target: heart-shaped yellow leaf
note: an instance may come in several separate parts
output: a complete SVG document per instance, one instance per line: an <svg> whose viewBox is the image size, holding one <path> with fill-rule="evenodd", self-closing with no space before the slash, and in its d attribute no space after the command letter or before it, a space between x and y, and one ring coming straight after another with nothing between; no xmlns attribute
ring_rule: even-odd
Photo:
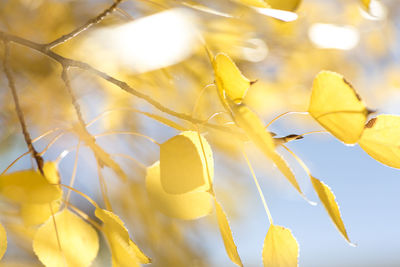
<svg viewBox="0 0 400 267"><path fill-rule="evenodd" d="M271 225L267 233L264 243L263 247L262 254L263 263L264 267L293 267L298 266L298 259L299 251L298 244L296 240L293 236L290 230L281 226L275 225Z"/></svg>
<svg viewBox="0 0 400 267"><path fill-rule="evenodd" d="M190 192L182 194L170 194L166 193L161 185L160 178L160 167L158 161L151 166L147 168L146 183L146 188L150 199L153 205L159 210L168 216L180 219L191 220L199 218L208 215L213 210L212 201L212 196L207 192Z"/></svg>
<svg viewBox="0 0 400 267"><path fill-rule="evenodd" d="M7 249L7 237L6 232L2 224L0 222L0 260L1 260Z"/></svg>
<svg viewBox="0 0 400 267"><path fill-rule="evenodd" d="M37 203L35 204L44 203L48 203L61 198L62 192L59 186L55 185L51 185L46 178L42 176L39 172L32 170L24 170L0 176L0 194L1 194L12 201L19 203Z"/></svg>
<svg viewBox="0 0 400 267"><path fill-rule="evenodd" d="M80 267L89 266L95 258L98 252L99 246L99 241L97 233L92 226L87 223L82 219L67 209L65 209L53 216L56 224L56 229L52 218L46 221L36 232L33 241L33 250L43 264L48 267L63 266L69 266ZM61 248L59 246L57 239L57 234L58 236Z"/></svg>
<svg viewBox="0 0 400 267"><path fill-rule="evenodd" d="M378 161L384 164L394 168L400 168L400 116L392 115L380 115L375 118L371 119L366 125L363 133L359 142L360 147L365 151L373 158Z"/></svg>
<svg viewBox="0 0 400 267"><path fill-rule="evenodd" d="M314 178L315 177L310 176L312 183L313 186L320 200L324 206L335 225L346 240L352 245L353 245L350 241L345 228L344 224L342 220L341 215L338 204L337 203L335 199L335 196L329 187L324 183L318 179Z"/></svg>
<svg viewBox="0 0 400 267"><path fill-rule="evenodd" d="M369 112L359 96L350 83L345 80L343 76L337 73L328 71L321 71L315 78L313 84L311 97L308 111L311 116L328 131L337 138L347 144L353 144L357 142L361 136Z"/></svg>
<svg viewBox="0 0 400 267"><path fill-rule="evenodd" d="M111 251L112 259L113 266L124 267L137 266L141 263L145 264L151 262L151 259L146 256L130 238L128 232L123 223L119 217L113 213L104 209L96 208L95 214L103 223L103 232L109 245Z"/></svg>
<svg viewBox="0 0 400 267"><path fill-rule="evenodd" d="M292 171L284 159L276 152L275 147L274 141L270 133L266 130L264 125L259 116L244 104L238 104L230 103L230 105L235 122L239 127L243 129L248 137L264 154L268 158L274 162L277 167L281 172L302 196L304 196L296 179Z"/></svg>
<svg viewBox="0 0 400 267"><path fill-rule="evenodd" d="M219 203L215 200L216 213L219 227L221 235L223 239L224 244L227 254L233 263L234 263L239 266L243 266L239 254L238 254L236 245L234 241L231 229L226 215L223 209Z"/></svg>
<svg viewBox="0 0 400 267"><path fill-rule="evenodd" d="M190 131L185 131L180 134L175 136L160 145L160 174L161 184L165 192L172 194L181 194L196 191L205 191L209 190L212 182L214 169L212 152L207 140L196 132Z"/></svg>
<svg viewBox="0 0 400 267"><path fill-rule="evenodd" d="M217 87L219 93L222 100L225 101L225 98L228 98L236 103L240 103L245 96L251 84L250 80L249 80L244 76L236 65L229 56L223 53L218 53L215 57L213 61L213 65Z"/></svg>

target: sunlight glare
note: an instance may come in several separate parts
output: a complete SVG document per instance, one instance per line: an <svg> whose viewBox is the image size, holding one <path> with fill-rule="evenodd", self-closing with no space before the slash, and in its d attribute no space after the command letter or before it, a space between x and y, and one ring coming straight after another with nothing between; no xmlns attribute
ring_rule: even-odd
<svg viewBox="0 0 400 267"><path fill-rule="evenodd" d="M315 23L310 27L308 32L309 38L313 44L320 48L328 49L332 49L349 50L353 48L358 44L359 40L359 32L354 27L350 26L340 26L329 24Z"/></svg>

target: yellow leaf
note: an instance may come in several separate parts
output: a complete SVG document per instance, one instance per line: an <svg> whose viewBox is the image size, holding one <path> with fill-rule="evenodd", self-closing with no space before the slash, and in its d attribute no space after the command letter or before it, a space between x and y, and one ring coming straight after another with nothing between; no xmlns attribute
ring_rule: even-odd
<svg viewBox="0 0 400 267"><path fill-rule="evenodd" d="M90 265L97 255L99 247L99 240L96 231L82 219L67 209L64 210L54 215L54 217L56 224L56 228L55 228L52 217L36 231L33 242L33 250L43 264L48 267L67 266L81 267ZM57 233L58 235L61 247L61 252L57 239Z"/></svg>
<svg viewBox="0 0 400 267"><path fill-rule="evenodd" d="M320 200L324 206L333 222L340 232L349 243L352 244L350 241L348 236L343 222L341 216L338 204L336 203L335 196L329 187L321 181L311 176L310 176L312 183L313 186Z"/></svg>
<svg viewBox="0 0 400 267"><path fill-rule="evenodd" d="M369 112L365 105L350 83L345 80L343 76L337 73L328 71L321 71L315 78L313 84L311 97L308 111L312 117L318 121L321 125L337 138L347 144L353 144L358 141L362 133Z"/></svg>
<svg viewBox="0 0 400 267"><path fill-rule="evenodd" d="M365 8L367 10L369 10L370 5L371 1L372 0L361 0L361 3L364 9Z"/></svg>
<svg viewBox="0 0 400 267"><path fill-rule="evenodd" d="M32 170L24 170L0 176L0 194L1 194L12 201L19 203L35 203L37 204L42 203L47 203L61 198L62 192L59 186L55 185L51 185L39 172Z"/></svg>
<svg viewBox="0 0 400 267"><path fill-rule="evenodd" d="M396 168L400 168L400 116L390 115L380 115L375 118L371 119L366 125L363 133L359 142L360 147L376 160L388 166Z"/></svg>
<svg viewBox="0 0 400 267"><path fill-rule="evenodd" d="M7 249L7 237L6 232L2 224L0 222L0 260L1 260Z"/></svg>
<svg viewBox="0 0 400 267"><path fill-rule="evenodd" d="M150 263L151 259L146 256L137 246L130 238L128 232L123 223L118 216L111 212L100 208L96 208L95 214L103 223L103 232L105 235L111 251L112 256L112 260L113 266L117 267L122 267L139 266L139 263L144 263L142 264Z"/></svg>
<svg viewBox="0 0 400 267"><path fill-rule="evenodd" d="M301 2L301 0L265 0L266 2L271 8L276 9L289 11L293 11L296 10Z"/></svg>
<svg viewBox="0 0 400 267"><path fill-rule="evenodd" d="M244 98L251 83L240 71L233 61L231 60L229 56L223 53L218 53L215 57L213 61L213 66L215 74L216 82L218 89L219 95L224 102L226 97L227 97L236 103L240 103Z"/></svg>
<svg viewBox="0 0 400 267"><path fill-rule="evenodd" d="M158 161L151 166L147 168L146 183L146 188L150 199L153 205L159 210L168 216L185 220L193 220L208 215L212 210L212 196L207 192L190 192L182 194L169 194L162 188L160 180L160 167Z"/></svg>
<svg viewBox="0 0 400 267"><path fill-rule="evenodd" d="M48 182L52 184L59 184L60 182L60 177L58 171L57 163L55 162L47 161L49 162L45 162L43 167L43 171Z"/></svg>
<svg viewBox="0 0 400 267"><path fill-rule="evenodd" d="M293 236L290 230L281 226L275 225L271 225L268 231L264 242L262 254L263 264L266 267L293 267L298 266L298 259L299 251L298 244L296 240Z"/></svg>
<svg viewBox="0 0 400 267"><path fill-rule="evenodd" d="M237 251L237 248L234 242L232 233L229 224L227 217L224 211L219 203L215 200L215 204L218 223L221 235L223 239L224 245L227 253L232 262L239 266L243 266L239 255Z"/></svg>
<svg viewBox="0 0 400 267"><path fill-rule="evenodd" d="M288 180L302 196L304 196L296 179L292 171L284 159L276 152L275 147L274 141L271 135L265 128L263 123L256 113L255 113L249 108L243 104L238 105L231 103L231 108L234 119L237 125L244 130L249 139L263 152L265 156L274 162L277 167Z"/></svg>
<svg viewBox="0 0 400 267"><path fill-rule="evenodd" d="M36 203L30 204L21 204L20 213L20 215L23 221L26 226L31 226L41 224L48 220L51 216L51 210L49 205L52 205L52 211L55 213L59 211L61 204L61 200L56 200L50 203L40 204L34 204Z"/></svg>
<svg viewBox="0 0 400 267"><path fill-rule="evenodd" d="M239 2L241 2L243 4L256 7L264 8L268 8L270 6L263 0L239 0Z"/></svg>
<svg viewBox="0 0 400 267"><path fill-rule="evenodd" d="M165 192L172 194L181 194L194 191L207 191L210 187L210 180L212 183L214 170L213 163L213 158L211 149L208 143L204 137L201 137L201 143L197 132L187 131L173 137L160 145L160 177L162 186ZM206 160L203 155L202 144L205 152Z"/></svg>

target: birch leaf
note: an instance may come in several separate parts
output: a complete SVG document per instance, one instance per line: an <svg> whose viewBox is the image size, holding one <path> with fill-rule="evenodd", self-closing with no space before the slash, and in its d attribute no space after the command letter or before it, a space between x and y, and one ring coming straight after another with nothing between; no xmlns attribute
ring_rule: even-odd
<svg viewBox="0 0 400 267"><path fill-rule="evenodd" d="M151 166L147 168L146 183L146 188L150 199L153 205L159 210L168 216L185 220L193 220L208 215L213 210L212 201L212 196L207 192L190 192L182 194L167 194L161 185L160 176L160 166L158 161Z"/></svg>
<svg viewBox="0 0 400 267"><path fill-rule="evenodd" d="M328 71L321 71L315 78L313 84L311 97L308 111L311 116L328 131L337 138L347 144L353 144L357 142L361 136L369 112L359 96L350 83L345 80L343 76L337 73Z"/></svg>
<svg viewBox="0 0 400 267"><path fill-rule="evenodd" d="M227 254L233 263L234 263L239 266L243 266L239 254L238 254L236 245L234 242L232 232L226 215L223 209L219 203L215 200L215 204L218 223L221 235L223 239L224 244Z"/></svg>
<svg viewBox="0 0 400 267"><path fill-rule="evenodd" d="M302 196L304 196L296 179L292 171L284 159L276 152L275 147L274 141L271 135L265 128L263 123L256 113L255 113L249 108L246 105L242 104L237 105L233 103L230 104L235 122L239 127L243 129L248 137L264 154L268 158L274 162L277 167L281 172L295 188Z"/></svg>
<svg viewBox="0 0 400 267"><path fill-rule="evenodd" d="M35 234L33 241L33 250L43 264L48 267L59 266L71 266L78 267L89 266L95 258L98 252L99 246L99 241L97 233L93 228L82 219L67 209L64 210L54 215L54 219L56 223L57 231L55 228L53 220L51 218L39 228ZM58 235L61 247L61 252L57 239L57 233Z"/></svg>
<svg viewBox="0 0 400 267"><path fill-rule="evenodd" d="M333 222L339 231L348 242L352 245L347 234L344 224L342 220L340 210L335 198L335 196L331 190L326 184L319 180L311 176L310 176L312 183L313 186L318 196L328 213Z"/></svg>
<svg viewBox="0 0 400 267"><path fill-rule="evenodd" d="M185 131L178 135L173 137L160 145L160 177L162 186L165 192L172 194L181 194L193 191L208 191L211 185L209 181L212 182L214 169L213 164L213 158L211 149L208 143L204 137L201 137L201 143L197 132ZM203 154L202 145L205 153ZM206 159L204 158L204 154L206 155Z"/></svg>
<svg viewBox="0 0 400 267"><path fill-rule="evenodd" d="M281 226L275 225L271 225L268 231L264 242L262 254L263 263L264 267L289 267L298 266L298 259L299 251L298 244L296 240L293 236L290 230Z"/></svg>
<svg viewBox="0 0 400 267"><path fill-rule="evenodd" d="M6 232L2 224L0 222L0 260L1 260L7 249L7 237Z"/></svg>
<svg viewBox="0 0 400 267"><path fill-rule="evenodd" d="M112 256L112 260L113 266L124 267L137 266L141 263L145 264L151 262L151 259L146 256L130 238L128 232L120 218L112 212L102 209L98 208L95 210L95 214L103 223L103 230L111 251Z"/></svg>
<svg viewBox="0 0 400 267"><path fill-rule="evenodd" d="M378 161L384 164L394 168L400 168L400 116L390 115L380 115L375 118L371 119L366 125L363 133L359 142L360 147L366 152L373 158Z"/></svg>

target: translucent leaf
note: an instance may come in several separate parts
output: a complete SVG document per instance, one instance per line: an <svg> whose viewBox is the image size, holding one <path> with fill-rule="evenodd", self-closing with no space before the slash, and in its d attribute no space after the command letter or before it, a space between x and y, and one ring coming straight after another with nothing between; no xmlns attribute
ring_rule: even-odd
<svg viewBox="0 0 400 267"><path fill-rule="evenodd" d="M221 235L223 239L224 245L227 253L232 262L239 266L243 266L239 255L237 251L237 248L234 242L232 233L229 224L227 217L224 211L219 203L215 200L215 204L218 223Z"/></svg>
<svg viewBox="0 0 400 267"><path fill-rule="evenodd" d="M95 210L95 214L103 223L103 231L105 235L111 251L112 256L112 260L113 266L124 267L137 266L141 263L145 264L151 262L151 259L146 256L129 237L128 231L119 217L113 213L109 211L102 209L98 208Z"/></svg>
<svg viewBox="0 0 400 267"><path fill-rule="evenodd" d="M296 240L293 236L290 230L281 226L275 225L271 225L268 231L264 242L262 254L263 264L266 267L287 267L298 266L298 259L299 251L298 244Z"/></svg>
<svg viewBox="0 0 400 267"><path fill-rule="evenodd" d="M164 191L170 194L181 194L193 191L207 191L210 187L209 179L212 182L214 172L212 151L208 143L204 137L201 137L201 143L197 132L187 131L173 137L160 145L160 173L161 183ZM204 159L202 147L204 148L206 159Z"/></svg>
<svg viewBox="0 0 400 267"><path fill-rule="evenodd" d="M223 53L218 53L215 57L213 61L213 66L215 74L216 82L220 96L225 100L225 96L235 102L240 103L245 96L249 87L250 87L251 83L240 71L233 61L231 60L229 56Z"/></svg>
<svg viewBox="0 0 400 267"><path fill-rule="evenodd" d="M57 231L56 230L52 218L51 218L36 231L33 242L33 250L43 264L50 267L57 266L71 266L78 267L89 266L96 256L99 248L99 240L96 231L82 219L67 209L64 210L54 215L54 218L56 223ZM61 247L61 252L57 240L57 232Z"/></svg>
<svg viewBox="0 0 400 267"><path fill-rule="evenodd" d="M1 260L7 249L7 237L6 232L2 224L0 222L0 260Z"/></svg>
<svg viewBox="0 0 400 267"><path fill-rule="evenodd" d="M146 183L146 188L150 199L153 205L159 210L168 216L180 219L191 220L208 215L213 210L212 201L212 196L207 192L190 192L182 194L169 194L165 192L161 185L160 178L160 170L159 161L147 168Z"/></svg>
<svg viewBox="0 0 400 267"><path fill-rule="evenodd" d="M391 167L400 168L400 116L390 115L380 115L375 118L371 119L365 126L365 128L360 140L359 139L359 144L363 150L367 152L371 157L380 162Z"/></svg>
<svg viewBox="0 0 400 267"><path fill-rule="evenodd" d="M37 203L35 204L43 203L47 203L61 198L62 192L59 186L49 184L45 177L42 176L39 172L32 170L24 170L0 176L0 194L1 194L12 201L19 203Z"/></svg>
<svg viewBox="0 0 400 267"><path fill-rule="evenodd" d="M292 11L296 10L301 2L301 0L265 0L265 1L271 8L276 9L284 10L288 11Z"/></svg>
<svg viewBox="0 0 400 267"><path fill-rule="evenodd" d="M311 97L308 111L312 117L318 121L321 125L337 138L348 144L353 144L357 142L361 135L369 112L359 96L353 88L350 83L345 80L343 76L337 73L328 71L321 71L314 80L313 84Z"/></svg>
<svg viewBox="0 0 400 267"><path fill-rule="evenodd" d="M312 183L313 186L318 196L328 213L333 222L340 232L349 243L351 244L351 243L348 236L343 222L341 216L340 212L339 207L335 199L335 196L331 190L326 184L319 180L311 176L310 176Z"/></svg>
<svg viewBox="0 0 400 267"><path fill-rule="evenodd" d="M21 204L20 213L21 218L26 226L30 226L37 225L41 224L48 220L51 216L51 214L50 203L47 203L43 204ZM52 202L51 203L52 207L52 211L55 213L59 211L61 204L61 200L56 200Z"/></svg>
<svg viewBox="0 0 400 267"><path fill-rule="evenodd" d="M256 113L255 113L249 108L243 104L237 105L231 103L231 107L235 122L239 127L243 129L250 140L270 159L274 162L277 167L288 180L302 196L304 196L296 179L292 171L286 162L275 150L275 146L274 141L271 135L265 128L263 123Z"/></svg>

